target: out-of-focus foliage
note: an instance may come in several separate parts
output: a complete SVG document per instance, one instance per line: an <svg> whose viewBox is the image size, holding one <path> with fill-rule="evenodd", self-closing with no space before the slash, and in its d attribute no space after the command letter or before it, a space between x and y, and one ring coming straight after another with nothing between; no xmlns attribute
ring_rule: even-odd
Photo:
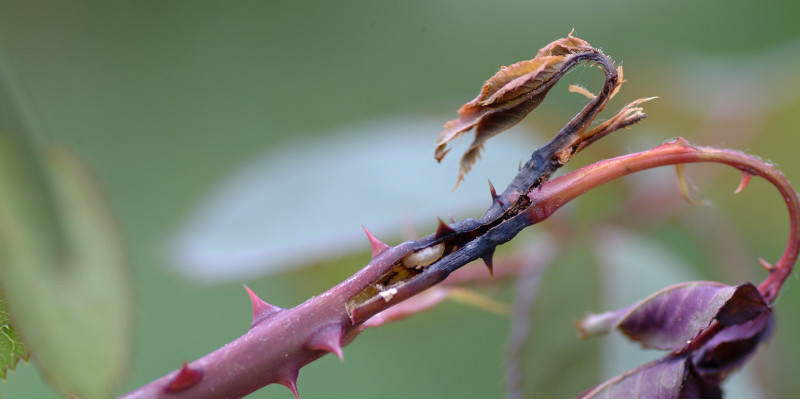
<svg viewBox="0 0 800 400"><path fill-rule="evenodd" d="M210 351L241 334L250 323L248 299L239 283L245 283L274 305L290 307L344 279L369 259L369 244L364 240L362 253L316 262L313 266L240 282L198 286L176 273L165 251L166 243L208 191L246 161L261 154L281 151L283 145L315 145L320 134L402 114L450 120L454 109L475 95L475 86L502 66L533 57L540 46L571 31L625 65L625 92L632 98L655 95L661 98L647 107L648 118L634 129L602 139L570 162L570 167L652 146L679 134L694 143L742 149L773 160L794 183L800 181L800 159L796 158L800 81L794 70L800 58L800 29L795 22L799 6L791 2L512 2L413 2L369 1L293 3L283 2L194 2L6 1L0 4L0 45L34 101L41 124L52 137L71 146L95 170L121 220L130 249L138 305L134 370L124 386L129 390ZM526 355L526 395L567 398L640 362L608 371L609 358L646 353L632 344L611 355L597 344L575 338L572 322L587 313L623 306L608 299L620 295L598 285L608 275L591 253L591 229L615 224L658 245L690 267L685 280L714 280L734 285L763 278L756 257L781 254L786 238L785 212L773 189L757 182L737 196L730 195L740 176L713 168L689 166L686 172L696 187L694 197L712 200L712 208L687 205L675 187L673 170L642 174L596 191L536 229L567 231L568 253L545 272L532 319L532 339ZM503 344L508 334L508 319L447 303L434 310L366 333L345 349L345 363L329 356L302 370L298 383L303 397L502 397ZM726 395L797 396L800 381L788 377L800 357L800 344L792 338L799 329L800 294L791 282L778 301L776 336L753 361L759 374L748 374L743 390L726 389ZM586 99L567 92L567 84L581 84L594 92L602 78L594 71L576 70L567 75L533 116L505 135L527 135L541 143L578 111ZM8 397L54 396L30 366L21 366L0 389ZM308 196L375 196L368 180L355 169L342 179L340 192L315 192L313 181L305 189ZM455 204L471 185L487 190L485 178L477 166L453 194L449 184L428 194ZM502 158L512 173L534 148L500 152L501 146L485 149L482 164ZM285 210L270 223L255 227L272 231L292 222L313 225L297 210ZM403 176L405 157L391 162L398 184L411 193L423 175ZM351 224L340 228L363 238L358 210L343 206L333 212L351 216ZM286 388L272 386L254 394L261 397L286 397ZM410 227L396 226L396 237L379 237L394 245ZM434 231L433 221L412 228L421 235ZM430 168L454 173L456 164L437 165L431 159ZM403 215L408 210L387 206L386 215ZM439 128L430 130L428 147L435 144ZM499 251L525 245L521 237ZM557 372L567 369L574 373L567 380ZM388 374L402 374L404 379L386 380ZM614 99L610 107L617 109L625 100ZM498 189L505 184L490 176Z"/></svg>
<svg viewBox="0 0 800 400"><path fill-rule="evenodd" d="M128 370L132 352L132 306L129 277L119 230L106 201L93 176L73 152L42 140L31 128L29 108L24 95L15 87L4 60L0 60L0 290L10 316L0 326L5 352L0 356L15 361L2 366L4 377L6 365L13 367L17 358L27 358L26 350L33 353L39 371L54 385L69 395L87 397L108 397L117 389ZM18 343L17 332L25 345Z"/></svg>
<svg viewBox="0 0 800 400"><path fill-rule="evenodd" d="M14 371L17 365L20 360L27 360L30 356L24 343L22 343L16 330L11 323L5 304L0 303L0 376L5 380L8 370Z"/></svg>

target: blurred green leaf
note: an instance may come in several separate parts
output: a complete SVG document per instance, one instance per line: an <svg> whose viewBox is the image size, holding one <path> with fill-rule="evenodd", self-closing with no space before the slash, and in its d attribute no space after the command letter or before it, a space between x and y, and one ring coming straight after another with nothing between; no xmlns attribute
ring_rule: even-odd
<svg viewBox="0 0 800 400"><path fill-rule="evenodd" d="M20 339L16 331L12 325L4 303L0 300L0 375L5 381L8 368L14 370L17 364L20 359L28 360L29 354L24 344Z"/></svg>
<svg viewBox="0 0 800 400"><path fill-rule="evenodd" d="M121 240L106 203L87 169L65 148L50 146L40 148L23 123L28 121L7 73L4 73L0 104L0 206L0 285L5 300L24 341L31 348L40 372L52 383L72 396L91 397L109 397L125 371L130 356L131 304Z"/></svg>

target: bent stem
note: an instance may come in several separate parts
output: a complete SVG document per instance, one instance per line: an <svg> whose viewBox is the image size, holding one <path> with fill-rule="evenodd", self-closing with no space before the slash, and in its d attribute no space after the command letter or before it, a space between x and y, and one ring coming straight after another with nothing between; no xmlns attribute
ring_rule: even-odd
<svg viewBox="0 0 800 400"><path fill-rule="evenodd" d="M532 204L526 211L533 224L545 219L566 203L589 190L617 178L640 171L661 166L700 162L711 162L727 164L742 171L742 181L736 192L741 191L747 184L752 176L761 176L775 186L781 194L788 208L790 224L789 240L781 258L773 266L761 260L762 265L769 270L769 275L759 286L759 290L766 301L771 304L777 296L783 284L791 273L800 251L800 201L797 193L783 174L759 158L732 150L711 148L691 145L683 138L678 138L650 150L623 156L595 163L544 183L541 187L527 192Z"/></svg>

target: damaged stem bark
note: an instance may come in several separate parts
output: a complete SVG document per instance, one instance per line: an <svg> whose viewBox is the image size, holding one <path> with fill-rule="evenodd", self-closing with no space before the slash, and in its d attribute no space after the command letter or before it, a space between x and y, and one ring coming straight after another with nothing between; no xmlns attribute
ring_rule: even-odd
<svg viewBox="0 0 800 400"><path fill-rule="evenodd" d="M247 288L253 305L253 322L247 333L217 350L126 395L130 398L159 398L242 397L273 382L285 385L297 396L296 378L301 368L328 353L343 357L342 348L356 337L376 314L443 281L449 274L473 260L482 258L492 273L492 256L496 247L514 238L523 228L538 223L571 199L600 184L633 172L662 165L704 161L727 163L743 171L747 179L751 175L763 176L778 187L790 208L791 227L790 246L760 288L766 299L771 303L795 262L800 225L797 195L782 175L760 160L737 152L689 146L684 140L678 140L648 151L601 162L548 182L550 175L582 149L611 132L637 123L646 117L637 104L650 99L639 99L629 104L613 117L590 129L591 123L623 83L622 72L608 56L571 35L542 48L535 59L505 67L485 84L479 96L459 110L460 118L447 124L436 152L438 160L446 154L445 143L476 126L476 140L462 159L459 181L468 170L484 142L490 137L515 124L540 103L545 95L568 70L581 63L597 63L605 73L605 83L597 96L581 91L593 98L550 142L535 151L503 193L498 195L490 182L491 206L481 219L467 219L448 225L440 220L436 233L391 247L379 241L365 228L374 255L368 265L335 287L291 309L282 309L266 303Z"/></svg>
<svg viewBox="0 0 800 400"><path fill-rule="evenodd" d="M253 324L247 333L217 350L126 395L130 398L242 397L273 382L285 385L297 396L296 379L300 368L330 352L341 355L341 348L350 342L362 330L361 325L372 316L444 280L451 272L478 258L484 258L491 271L491 258L496 246L510 240L531 222L526 210L532 206L526 194L544 181L573 155L596 139L614 130L634 124L646 116L641 112L612 128L586 132L593 119L603 108L621 82L614 62L597 49L567 55L561 68L537 94L552 87L566 71L582 62L596 62L604 69L606 80L600 94L586 105L548 144L537 150L502 195L492 195L492 205L481 220L468 219L448 225L441 221L436 233L391 247L380 242L367 231L373 250L373 258L367 266L337 286L291 309L282 309L268 304L249 291L254 309ZM418 268L404 267L404 259L434 248L433 257Z"/></svg>

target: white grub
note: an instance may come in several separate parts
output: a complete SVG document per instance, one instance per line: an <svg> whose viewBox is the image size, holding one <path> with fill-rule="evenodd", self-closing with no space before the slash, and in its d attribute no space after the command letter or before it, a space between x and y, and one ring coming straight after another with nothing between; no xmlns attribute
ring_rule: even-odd
<svg viewBox="0 0 800 400"><path fill-rule="evenodd" d="M439 260L442 256L444 252L444 244L440 243L435 245L421 249L421 250L413 252L402 258L402 265L407 268L411 268L420 269L429 265Z"/></svg>
<svg viewBox="0 0 800 400"><path fill-rule="evenodd" d="M399 291L395 288L390 288L390 289L379 292L379 295L387 302L389 302L394 295Z"/></svg>

